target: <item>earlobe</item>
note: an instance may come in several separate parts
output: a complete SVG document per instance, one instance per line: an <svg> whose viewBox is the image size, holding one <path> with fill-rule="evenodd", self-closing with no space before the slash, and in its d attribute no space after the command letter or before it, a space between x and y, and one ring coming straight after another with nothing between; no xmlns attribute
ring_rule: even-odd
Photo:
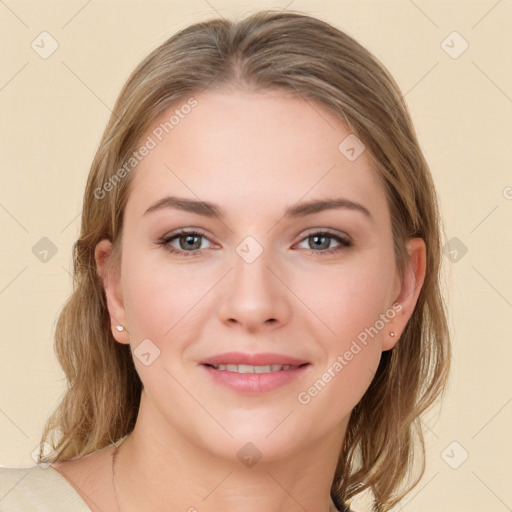
<svg viewBox="0 0 512 512"><path fill-rule="evenodd" d="M111 328L113 336L119 343L129 344L129 336L126 327L126 322L124 306L119 273L113 270L109 265L110 259L112 256L113 246L110 240L104 239L97 244L95 250L95 261L98 274L103 283L109 314L111 321Z"/></svg>
<svg viewBox="0 0 512 512"><path fill-rule="evenodd" d="M389 330L385 332L383 341L382 342L382 351L391 350L396 345L400 338L401 331L397 331L397 325L401 325L398 320L398 316L397 319L389 328ZM403 308L402 308L400 303L397 302L393 304L393 309L396 311L401 312Z"/></svg>
<svg viewBox="0 0 512 512"><path fill-rule="evenodd" d="M385 335L382 346L382 350L390 350L395 346L399 339L413 313L422 287L424 282L426 269L426 246L424 240L420 238L411 238L407 243L407 248L409 256L408 262L404 277L402 281L399 294L395 301L393 309L398 310L397 303L400 307L394 319L389 331Z"/></svg>

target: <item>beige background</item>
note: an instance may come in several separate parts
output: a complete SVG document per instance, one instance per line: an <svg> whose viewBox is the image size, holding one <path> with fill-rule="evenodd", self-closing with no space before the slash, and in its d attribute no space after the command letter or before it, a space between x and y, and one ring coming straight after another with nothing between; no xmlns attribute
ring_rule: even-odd
<svg viewBox="0 0 512 512"><path fill-rule="evenodd" d="M46 416L57 403L63 389L62 375L53 354L52 338L56 317L71 289L71 245L78 236L82 195L90 162L119 90L132 69L148 52L184 26L219 14L226 17L241 16L262 7L299 10L315 15L348 32L377 55L396 78L407 98L422 146L434 174L445 219L447 240L457 236L468 250L444 259L447 269L450 316L454 345L454 363L450 386L441 410L425 419L427 430L428 469L421 483L396 510L417 511L504 511L512 508L512 451L510 434L512 422L512 273L510 269L512 210L511 138L512 134L512 69L510 65L512 6L511 0L459 1L266 1L238 2L225 0L163 1L136 1L74 0L65 2L0 0L0 46L2 50L0 70L0 236L0 319L2 336L0 366L0 465L30 465ZM458 58L451 58L441 44L454 30L470 45ZM30 47L33 40L41 46L40 32L46 31L59 43L56 51L45 60ZM58 252L43 263L31 250L42 237L50 238ZM444 45L453 55L463 48L464 40L451 35ZM449 466L460 464L466 451L470 456L457 470Z"/></svg>

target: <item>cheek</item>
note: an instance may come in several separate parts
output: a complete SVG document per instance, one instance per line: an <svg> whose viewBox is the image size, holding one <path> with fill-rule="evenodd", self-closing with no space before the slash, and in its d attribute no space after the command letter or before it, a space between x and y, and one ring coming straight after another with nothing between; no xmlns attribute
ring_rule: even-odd
<svg viewBox="0 0 512 512"><path fill-rule="evenodd" d="M177 381L185 382L184 376L180 375L182 356L187 340L194 337L194 331L200 323L198 317L203 309L200 301L211 287L210 278L200 273L192 273L187 265L172 265L165 262L161 255L154 254L154 258L140 252L133 251L123 260L122 265L124 304L136 369L147 392L160 404L166 403L170 396L182 397L183 391ZM178 377L178 381L172 379L173 374ZM144 360L143 353L150 355Z"/></svg>
<svg viewBox="0 0 512 512"><path fill-rule="evenodd" d="M367 261L360 266L356 265L337 270L328 276L320 276L318 293L310 295L310 299L316 296L314 310L318 312L323 324L328 325L329 331L324 326L321 336L316 337L321 343L325 357L310 381L310 387L303 389L297 400L304 406L312 404L312 409L318 408L318 415L324 410L334 423L342 412L347 414L359 401L369 386L376 372L382 354L382 340L388 333L388 324L395 315L394 309L387 302L393 267L388 268L381 257L372 263Z"/></svg>
<svg viewBox="0 0 512 512"><path fill-rule="evenodd" d="M346 343L359 336L364 341L365 334L369 328L372 333L371 339L380 338L385 325L380 319L392 307L389 303L389 291L392 285L393 269L392 263L386 262L384 257L369 256L365 258L356 258L345 265L334 266L326 270L320 270L305 280L308 285L300 284L301 279L296 281L296 289L298 293L329 329L324 328L326 334L330 333L335 341L329 344L340 350ZM378 334L372 329L376 325Z"/></svg>
<svg viewBox="0 0 512 512"><path fill-rule="evenodd" d="M181 335L201 308L197 306L202 298L207 294L213 283L212 277L199 272L191 272L191 267L186 265L177 265L167 264L162 257L148 258L141 254L139 259L135 254L124 262L123 275L127 276L123 285L126 313L130 321L131 333L138 336L150 337L158 345L173 335L173 329L179 330Z"/></svg>
<svg viewBox="0 0 512 512"><path fill-rule="evenodd" d="M334 426L355 407L371 384L379 364L382 352L382 340L386 333L386 324L392 317L383 306L383 298L379 295L377 287L366 289L364 283L360 282L358 286L353 289L349 286L331 297L332 301L326 301L322 310L324 322L335 332L317 337L323 349L323 356L320 363L306 385L296 397L300 405L306 408L305 413L322 416L326 430Z"/></svg>
<svg viewBox="0 0 512 512"><path fill-rule="evenodd" d="M298 407L302 407L302 412L310 417L322 417L322 429L328 431L335 427L342 419L348 417L353 409L357 405L372 382L380 359L381 351L360 345L358 348L354 345L339 354L325 367L323 372L316 374L308 386L297 394Z"/></svg>

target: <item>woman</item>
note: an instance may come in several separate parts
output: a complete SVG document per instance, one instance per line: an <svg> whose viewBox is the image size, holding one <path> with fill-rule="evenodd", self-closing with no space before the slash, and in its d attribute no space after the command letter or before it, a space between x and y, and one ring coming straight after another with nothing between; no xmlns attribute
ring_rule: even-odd
<svg viewBox="0 0 512 512"><path fill-rule="evenodd" d="M372 491L375 512L390 509L418 482L422 474L411 474L415 440L423 441L419 416L442 392L447 377L450 352L445 308L440 292L440 222L434 185L399 89L384 67L353 39L324 22L299 13L262 11L236 23L218 19L185 28L156 49L137 67L123 88L92 164L83 204L81 234L74 247L75 290L60 315L56 333L56 351L69 383L67 394L44 428L40 465L29 469L5 469L0 471L5 510L39 510L122 511L317 511L346 510L354 497L365 490ZM48 444L55 454L43 457Z"/></svg>

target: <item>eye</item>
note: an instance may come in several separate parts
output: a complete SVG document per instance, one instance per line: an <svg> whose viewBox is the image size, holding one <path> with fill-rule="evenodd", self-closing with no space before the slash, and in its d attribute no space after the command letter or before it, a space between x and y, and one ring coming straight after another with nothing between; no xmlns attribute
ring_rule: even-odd
<svg viewBox="0 0 512 512"><path fill-rule="evenodd" d="M352 244L349 238L325 231L320 231L311 233L300 243L306 242L309 246L314 248L311 252L314 254L322 255L335 253L340 251L347 247L350 247ZM331 245L332 240L339 244L333 248Z"/></svg>
<svg viewBox="0 0 512 512"><path fill-rule="evenodd" d="M202 232L191 230L182 230L177 233L171 234L161 239L158 243L171 253L176 253L191 256L199 254L202 250L206 248L202 243L202 241L208 240ZM171 245L174 241L175 245Z"/></svg>
<svg viewBox="0 0 512 512"><path fill-rule="evenodd" d="M176 233L172 233L162 238L158 243L164 247L168 252L188 256L193 256L200 255L205 248L202 242L208 240L204 233L200 231L183 229ZM335 253L353 245L349 237L345 237L326 231L318 231L309 234L301 243L307 242L312 248L311 253L317 255L322 255ZM338 244L334 248L331 245L333 241Z"/></svg>

